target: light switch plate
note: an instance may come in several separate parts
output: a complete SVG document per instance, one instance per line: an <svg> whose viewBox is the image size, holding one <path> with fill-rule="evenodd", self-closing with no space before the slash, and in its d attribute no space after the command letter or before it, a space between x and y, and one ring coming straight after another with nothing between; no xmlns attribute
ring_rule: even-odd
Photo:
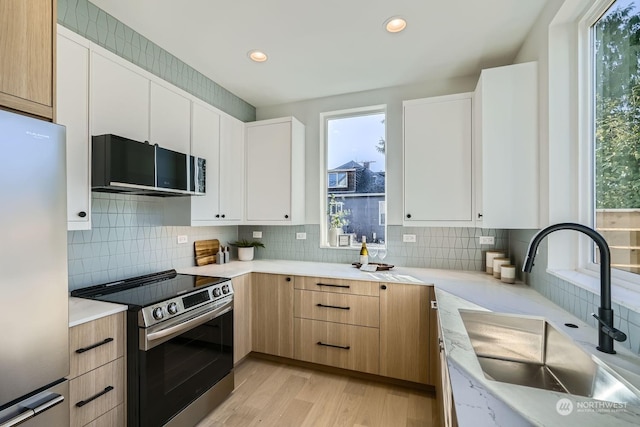
<svg viewBox="0 0 640 427"><path fill-rule="evenodd" d="M188 243L188 236L186 235L178 235L177 238L177 243L179 244L183 244Z"/></svg>
<svg viewBox="0 0 640 427"><path fill-rule="evenodd" d="M262 238L262 231L253 231L252 237L255 238Z"/></svg>
<svg viewBox="0 0 640 427"><path fill-rule="evenodd" d="M307 238L306 233L307 232L297 232L296 235L296 239L301 240L305 240Z"/></svg>
<svg viewBox="0 0 640 427"><path fill-rule="evenodd" d="M415 243L416 241L416 235L414 234L403 234L403 242L408 243Z"/></svg>
<svg viewBox="0 0 640 427"><path fill-rule="evenodd" d="M494 245L495 243L495 237L493 236L479 236L479 244L482 245Z"/></svg>

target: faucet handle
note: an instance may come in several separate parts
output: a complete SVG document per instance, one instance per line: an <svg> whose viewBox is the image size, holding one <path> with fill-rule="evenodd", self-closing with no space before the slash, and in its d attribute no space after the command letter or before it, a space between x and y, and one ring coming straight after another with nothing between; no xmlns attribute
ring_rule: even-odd
<svg viewBox="0 0 640 427"><path fill-rule="evenodd" d="M600 327L603 332L607 335L619 342L623 342L627 340L626 334L612 326L607 325L599 316L592 312L592 316L597 319L601 326Z"/></svg>

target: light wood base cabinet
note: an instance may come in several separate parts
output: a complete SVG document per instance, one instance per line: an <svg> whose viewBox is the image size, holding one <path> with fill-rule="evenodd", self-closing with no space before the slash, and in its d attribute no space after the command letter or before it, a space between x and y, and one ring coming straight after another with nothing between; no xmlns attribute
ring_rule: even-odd
<svg viewBox="0 0 640 427"><path fill-rule="evenodd" d="M377 374L379 370L379 329L375 328L296 318L294 324L295 334L295 359L368 373Z"/></svg>
<svg viewBox="0 0 640 427"><path fill-rule="evenodd" d="M358 281L342 279L314 277L296 277L295 289L299 289L326 292L361 295L378 296L379 294L379 283L366 281Z"/></svg>
<svg viewBox="0 0 640 427"><path fill-rule="evenodd" d="M124 426L125 365L124 360L125 328L124 313L119 313L108 316L70 328L70 365L69 388L70 422L72 427L90 425L97 427L102 426Z"/></svg>
<svg viewBox="0 0 640 427"><path fill-rule="evenodd" d="M98 418L97 418L84 427L111 427L120 425L124 425L124 404L120 404L113 409L104 414Z"/></svg>
<svg viewBox="0 0 640 427"><path fill-rule="evenodd" d="M294 276L289 276L258 273L253 273L252 280L252 347L253 351L289 358L293 358L294 354L293 333L293 298Z"/></svg>
<svg viewBox="0 0 640 427"><path fill-rule="evenodd" d="M431 378L430 359L430 351L431 341L429 324L430 318L430 293L434 288L427 286L410 285L390 283L381 285L380 298L380 375L425 384L433 385L435 380Z"/></svg>
<svg viewBox="0 0 640 427"><path fill-rule="evenodd" d="M72 427L81 427L94 420L124 402L124 365L123 358L119 358L114 361L93 370L70 381L70 418Z"/></svg>
<svg viewBox="0 0 640 427"><path fill-rule="evenodd" d="M345 324L365 326L379 328L379 302L378 297L355 295L340 294L328 292L324 292L308 291L295 289L294 316L300 318L319 320Z"/></svg>
<svg viewBox="0 0 640 427"><path fill-rule="evenodd" d="M234 292L234 364L240 361L252 351L252 304L251 273L232 278L232 285Z"/></svg>

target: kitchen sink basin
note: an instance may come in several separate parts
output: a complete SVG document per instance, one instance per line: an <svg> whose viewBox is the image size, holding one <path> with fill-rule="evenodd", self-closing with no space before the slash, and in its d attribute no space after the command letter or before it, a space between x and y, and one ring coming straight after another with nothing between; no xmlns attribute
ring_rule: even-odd
<svg viewBox="0 0 640 427"><path fill-rule="evenodd" d="M514 315L480 311L460 310L461 316L479 362L486 378L491 380L555 391L602 400L640 406L640 392L616 373L600 360L586 352L544 319Z"/></svg>

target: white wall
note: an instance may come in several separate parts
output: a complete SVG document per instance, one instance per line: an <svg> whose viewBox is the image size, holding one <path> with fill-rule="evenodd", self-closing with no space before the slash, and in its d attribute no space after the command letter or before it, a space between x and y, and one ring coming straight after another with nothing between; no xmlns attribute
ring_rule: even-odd
<svg viewBox="0 0 640 427"><path fill-rule="evenodd" d="M580 222L585 223L587 219L580 217L579 205L584 196L579 176L579 165L583 160L580 149L585 136L580 133L578 112L579 103L579 61L578 18L597 0L550 0L542 12L516 57L516 62L537 60L539 64L540 105L539 109L540 161L540 211L541 225L563 222ZM549 235L549 254L548 267L555 269L572 269L577 267L577 233Z"/></svg>
<svg viewBox="0 0 640 427"><path fill-rule="evenodd" d="M549 224L549 71L549 25L565 0L549 0L537 19L516 57L513 63L520 63L534 61L538 61L539 112L538 110L539 124L539 220L541 227Z"/></svg>
<svg viewBox="0 0 640 427"><path fill-rule="evenodd" d="M256 113L257 120L289 116L294 116L306 125L306 224L320 224L320 172L319 165L320 141L320 113L324 112L383 104L387 104L387 140L386 144L387 156L387 204L389 225L400 225L402 221L402 101L413 99L474 91L479 76L434 81L430 81L420 84L353 93L274 106L257 108Z"/></svg>

